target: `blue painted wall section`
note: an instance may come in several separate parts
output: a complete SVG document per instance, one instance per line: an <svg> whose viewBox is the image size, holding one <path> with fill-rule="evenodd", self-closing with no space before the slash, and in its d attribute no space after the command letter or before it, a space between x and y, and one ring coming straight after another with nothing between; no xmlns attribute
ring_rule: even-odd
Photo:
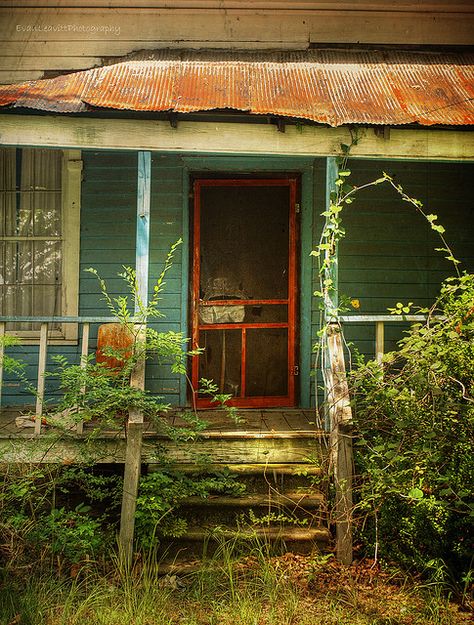
<svg viewBox="0 0 474 625"><path fill-rule="evenodd" d="M440 239L425 220L388 185L382 184L359 192L353 204L344 209L345 239L340 243L339 258L339 292L348 299L357 301L359 308L350 310L353 314L387 313L387 307L392 307L398 302L412 302L419 306L430 306L437 295L441 281L453 272L453 267L436 248L442 247ZM461 270L474 271L474 203L471 189L474 176L474 163L383 161L351 159L348 166L352 173L349 179L350 184L360 185L379 178L384 171L393 176L409 195L422 201L425 212L438 215L438 222L446 228L445 235L455 254L462 261ZM375 329L373 324L366 326L345 324L345 334L348 341L353 341L363 354L373 357ZM386 324L386 350L394 349L407 324Z"/></svg>
<svg viewBox="0 0 474 625"><path fill-rule="evenodd" d="M151 152L141 150L138 154L137 207L136 244L136 260L135 262L137 285L140 302L137 301L135 307L135 312L139 312L139 304L141 301L142 306L147 306L148 300L149 253L150 235L150 214L151 192Z"/></svg>

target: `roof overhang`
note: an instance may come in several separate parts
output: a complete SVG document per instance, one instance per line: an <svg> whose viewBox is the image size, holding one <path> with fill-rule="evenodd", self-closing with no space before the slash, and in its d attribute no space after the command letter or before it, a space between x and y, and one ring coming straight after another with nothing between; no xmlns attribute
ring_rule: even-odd
<svg viewBox="0 0 474 625"><path fill-rule="evenodd" d="M221 53L164 52L148 54L140 60L132 60L61 76L14 85L0 86L0 106L59 114L113 111L190 113L223 110L241 111L254 115L271 115L314 122L335 127L354 124L368 125L401 126L415 123L420 125L469 126L474 124L474 54L395 51L391 50L311 50L306 52L265 54Z"/></svg>

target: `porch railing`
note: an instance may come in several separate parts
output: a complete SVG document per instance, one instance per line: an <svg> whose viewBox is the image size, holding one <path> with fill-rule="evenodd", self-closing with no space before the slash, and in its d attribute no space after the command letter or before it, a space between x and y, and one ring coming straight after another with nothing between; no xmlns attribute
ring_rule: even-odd
<svg viewBox="0 0 474 625"><path fill-rule="evenodd" d="M44 401L45 397L45 377L49 339L49 329L50 325L67 324L78 324L83 328L80 337L80 367L86 366L89 353L90 331L91 324L98 324L118 322L117 318L113 317L91 316L46 316L42 317L30 316L0 316L0 338L6 334L6 323L35 323L40 324L39 339L38 345L30 346L38 352L36 391L35 416L35 434L41 434ZM375 334L374 351L376 360L381 363L385 350L385 324L422 322L426 320L425 315L372 315L347 315L339 317L339 321L343 324L375 324ZM4 347L0 339L0 407L2 404L3 364ZM77 423L77 433L83 433L83 421ZM60 345L56 337L51 341L56 345Z"/></svg>
<svg viewBox="0 0 474 625"><path fill-rule="evenodd" d="M375 324L375 337L374 352L376 361L380 364L385 352L385 324L392 324L396 323L400 324L407 323L423 322L427 320L425 315L354 315L340 316L338 320L343 324Z"/></svg>
<svg viewBox="0 0 474 625"><path fill-rule="evenodd" d="M37 367L36 398L35 408L34 425L35 434L41 433L44 402L45 398L45 378L49 340L49 325L68 324L79 324L82 328L80 343L80 366L85 368L88 360L91 324L98 324L119 322L119 318L111 317L85 316L46 316L42 317L30 316L0 316L0 338L6 335L6 323L33 323L40 324L39 339L38 345L31 345L32 349L38 352ZM3 367L4 345L0 339L0 405L2 405ZM83 430L83 422L79 421L76 427L77 433L81 434ZM54 342L56 346L60 344L55 336Z"/></svg>

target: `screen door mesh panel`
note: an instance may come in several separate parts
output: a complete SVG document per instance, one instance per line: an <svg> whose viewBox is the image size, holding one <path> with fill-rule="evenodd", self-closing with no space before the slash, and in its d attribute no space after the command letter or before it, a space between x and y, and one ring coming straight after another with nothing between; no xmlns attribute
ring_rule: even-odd
<svg viewBox="0 0 474 625"><path fill-rule="evenodd" d="M210 330L212 331L201 331L201 345L204 351L200 358L199 365L199 378L211 380L217 385L220 393L229 394L233 396L240 396L241 392L241 353L242 349L241 332L237 330Z"/></svg>
<svg viewBox="0 0 474 625"><path fill-rule="evenodd" d="M200 235L201 254L200 281L201 298L208 299L208 291L213 293L212 299L286 299L288 294L289 187L215 187L202 188ZM212 290L216 280L224 280L223 284L225 292L220 294Z"/></svg>
<svg viewBox="0 0 474 625"><path fill-rule="evenodd" d="M286 328L260 328L258 329L247 329L246 334L247 343L246 348L246 396L286 396L288 392L288 332Z"/></svg>

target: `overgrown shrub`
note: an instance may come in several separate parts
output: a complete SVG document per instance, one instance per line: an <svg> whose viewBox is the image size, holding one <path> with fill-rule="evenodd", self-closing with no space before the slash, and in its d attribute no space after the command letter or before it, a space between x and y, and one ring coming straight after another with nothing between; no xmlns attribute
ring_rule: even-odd
<svg viewBox="0 0 474 625"><path fill-rule="evenodd" d="M105 475L88 468L17 466L5 471L0 480L0 563L14 569L35 563L35 567L48 566L53 562L59 565L94 559L104 554L115 541L115 524L121 487L121 478L116 475Z"/></svg>
<svg viewBox="0 0 474 625"><path fill-rule="evenodd" d="M355 457L358 480L358 502L356 510L359 519L361 536L368 547L374 547L380 555L417 570L440 576L446 570L458 578L467 577L472 566L474 515L474 275L466 274L459 278L450 278L444 282L439 298L427 314L427 322L414 324L399 344L399 350L386 355L381 367L375 362L361 363L352 375L357 440Z"/></svg>
<svg viewBox="0 0 474 625"><path fill-rule="evenodd" d="M169 407L159 395L131 384L134 373L142 361L152 358L178 375L186 375L187 357L195 352L187 351L188 339L181 333L172 331L160 332L146 325L150 321L162 317L159 304L166 274L170 270L174 253L180 244L180 239L171 248L162 271L153 288L153 295L147 303L141 300L136 274L132 268L124 267L121 275L127 288L127 294L112 297L105 282L94 269L87 270L97 277L102 297L111 315L117 319L123 332L131 340L122 348L105 347L101 350L110 362L96 362L93 354L79 364L72 364L65 355L55 356L56 370L45 374L57 382L59 394L51 399L46 415L48 425L55 428L55 433L69 436L75 421L94 422L83 443L93 442L102 427L123 427L123 420L132 410L142 412L144 417L153 423L158 433L179 444L187 445L196 440L208 425L195 411L185 411L180 414L181 425L175 425L165 417ZM115 544L123 485L122 479L115 475L103 475L99 469L79 467L67 469L27 467L19 470L12 469L0 478L0 559L13 566L34 561L75 563L87 559L99 557ZM241 493L244 487L231 476L224 473L214 476L189 476L171 468L163 444L156 442L156 458L166 469L141 478L137 508L137 547L156 546L161 536L180 536L186 530L186 521L180 510L180 504L189 495L205 497L214 493ZM219 393L218 387L211 380L200 380L200 392L209 396L215 406L221 406L230 420L239 423L240 418L235 409L225 405L231 396ZM3 364L7 370L21 374L24 366L6 355ZM7 336L3 341L5 346L15 345L19 341ZM189 453L198 464L203 459ZM24 375L21 382L28 383Z"/></svg>
<svg viewBox="0 0 474 625"><path fill-rule="evenodd" d="M187 519L180 514L180 506L187 497L196 496L204 499L211 495L222 494L238 495L243 493L246 485L236 480L235 476L223 472L218 475L188 476L178 471L162 471L154 472L141 478L137 502L136 521L137 543L142 547L150 547L156 545L161 537L167 536L178 537L183 535L187 528Z"/></svg>

